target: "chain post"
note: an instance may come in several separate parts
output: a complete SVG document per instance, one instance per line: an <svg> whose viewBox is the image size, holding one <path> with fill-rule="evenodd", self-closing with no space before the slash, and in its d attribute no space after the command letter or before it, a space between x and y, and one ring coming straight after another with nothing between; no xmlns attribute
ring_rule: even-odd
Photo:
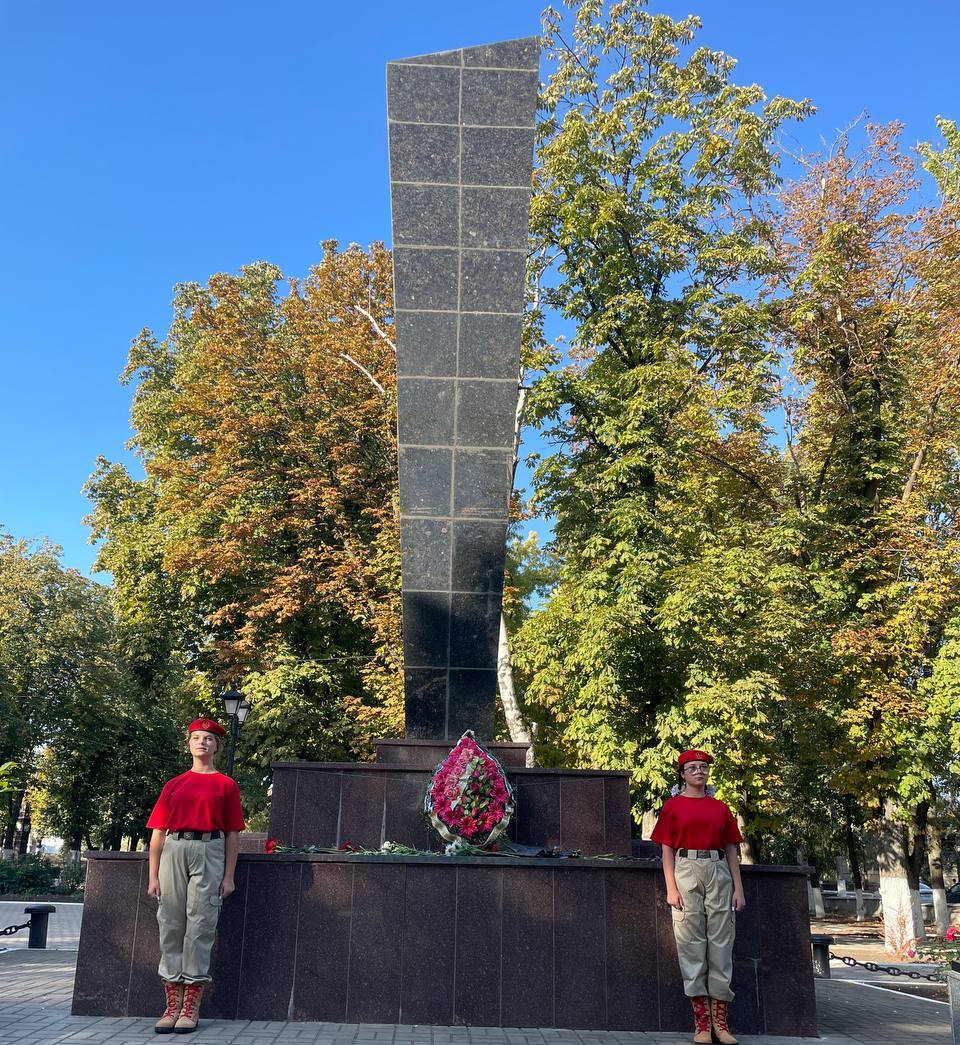
<svg viewBox="0 0 960 1045"><path fill-rule="evenodd" d="M829 955L830 959L838 960L848 967L861 967L871 972L881 972L895 977L902 976L917 980L924 979L933 982L943 982L940 973L928 974L919 973L914 970L903 969L893 966L882 966L872 961L861 962L850 956L839 955L831 951Z"/></svg>

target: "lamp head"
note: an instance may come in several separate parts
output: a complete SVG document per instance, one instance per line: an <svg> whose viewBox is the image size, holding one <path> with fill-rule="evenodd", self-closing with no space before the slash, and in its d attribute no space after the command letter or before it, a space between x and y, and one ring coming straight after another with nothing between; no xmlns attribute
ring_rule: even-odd
<svg viewBox="0 0 960 1045"><path fill-rule="evenodd" d="M235 684L231 684L230 688L222 694L222 698L227 716L232 717L236 716L240 705L244 702L242 695Z"/></svg>

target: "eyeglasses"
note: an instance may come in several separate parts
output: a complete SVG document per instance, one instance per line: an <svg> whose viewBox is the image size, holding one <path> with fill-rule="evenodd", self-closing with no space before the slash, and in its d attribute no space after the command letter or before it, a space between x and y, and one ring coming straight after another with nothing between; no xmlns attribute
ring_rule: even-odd
<svg viewBox="0 0 960 1045"><path fill-rule="evenodd" d="M683 772L692 771L701 771L705 773L709 773L710 769L709 765L702 763L686 763L683 768Z"/></svg>

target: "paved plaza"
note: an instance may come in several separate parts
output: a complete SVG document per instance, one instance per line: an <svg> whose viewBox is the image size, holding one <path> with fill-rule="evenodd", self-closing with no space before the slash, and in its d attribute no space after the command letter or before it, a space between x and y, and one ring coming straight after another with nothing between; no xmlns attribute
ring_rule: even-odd
<svg viewBox="0 0 960 1045"><path fill-rule="evenodd" d="M1 940L7 951L0 951L0 1045L140 1045L155 1040L152 1018L71 1017L70 1007L82 905L58 905L57 914L51 918L48 950L27 950L25 932ZM579 1031L529 1028L479 1028L201 1020L201 1028L188 1039L204 1045L674 1045L691 1040L688 1033ZM832 980L817 980L818 1015L823 1045L950 1045L949 1006L885 990L856 979L857 971L841 967L834 970ZM767 1036L739 1035L743 1045L787 1045L800 1039ZM22 922L23 904L0 904L0 926Z"/></svg>
<svg viewBox="0 0 960 1045"><path fill-rule="evenodd" d="M74 951L78 948L83 903L63 903L58 901L52 905L56 907L56 912L50 916L48 923L47 945L50 949ZM20 925L28 921L28 916L23 912L26 905L23 901L17 902L1 901L0 906L0 929L12 925ZM28 930L22 930L12 936L0 937L0 957L5 949L26 949L28 942Z"/></svg>

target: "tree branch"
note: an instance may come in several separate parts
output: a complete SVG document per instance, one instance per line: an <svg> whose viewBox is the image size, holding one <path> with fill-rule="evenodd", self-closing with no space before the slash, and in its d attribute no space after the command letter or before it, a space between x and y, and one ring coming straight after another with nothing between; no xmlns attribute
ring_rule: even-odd
<svg viewBox="0 0 960 1045"><path fill-rule="evenodd" d="M396 353L396 347L394 341L390 339L376 320L369 311L360 306L354 305L352 309L363 316L369 321L377 335Z"/></svg>
<svg viewBox="0 0 960 1045"><path fill-rule="evenodd" d="M339 358L351 364L365 376L377 389L382 395L386 395L385 389L365 367L346 353L339 353Z"/></svg>

